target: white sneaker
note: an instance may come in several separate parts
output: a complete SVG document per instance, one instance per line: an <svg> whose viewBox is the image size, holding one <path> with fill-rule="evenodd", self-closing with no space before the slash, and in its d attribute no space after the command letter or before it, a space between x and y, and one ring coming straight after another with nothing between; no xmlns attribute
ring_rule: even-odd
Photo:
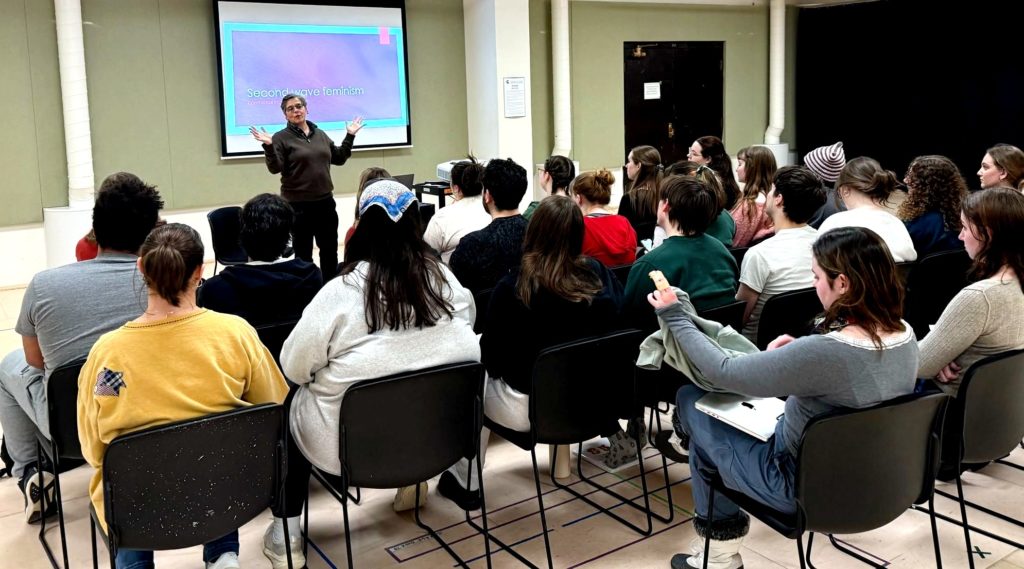
<svg viewBox="0 0 1024 569"><path fill-rule="evenodd" d="M416 499L417 484L397 489L393 504L394 511L399 512L411 510L417 506ZM418 484L420 493L418 506L423 507L427 501L428 487L428 483L425 481Z"/></svg>
<svg viewBox="0 0 1024 569"><path fill-rule="evenodd" d="M239 569L240 567L237 553L232 552L222 554L216 561L211 563L209 562L206 563L206 569Z"/></svg>
<svg viewBox="0 0 1024 569"><path fill-rule="evenodd" d="M27 523L32 524L38 523L44 516L49 517L57 513L54 480L54 476L46 471L42 471L42 490L40 487L39 472L33 469L21 480L25 509L25 519ZM47 504L46 509L43 513L43 503Z"/></svg>
<svg viewBox="0 0 1024 569"><path fill-rule="evenodd" d="M284 542L283 521L276 517L265 532L263 542L263 553L271 563L273 569L288 569L288 561ZM293 569L300 569L305 566L306 560L303 550L303 541L300 532L290 532L289 538Z"/></svg>
<svg viewBox="0 0 1024 569"><path fill-rule="evenodd" d="M712 569L743 569L743 562L739 552L743 537L725 541L711 540L707 568ZM697 537L690 544L691 554L675 554L671 560L671 568L678 569L704 568L704 538Z"/></svg>

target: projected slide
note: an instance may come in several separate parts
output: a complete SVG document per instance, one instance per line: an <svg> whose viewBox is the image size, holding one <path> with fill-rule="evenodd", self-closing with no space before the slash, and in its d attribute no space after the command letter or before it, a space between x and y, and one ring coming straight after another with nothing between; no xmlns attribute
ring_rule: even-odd
<svg viewBox="0 0 1024 569"><path fill-rule="evenodd" d="M282 97L289 93L299 94L307 100L308 117L338 143L344 138L346 124L357 116L363 117L364 127L356 139L356 148L410 145L409 99L407 89L406 50L400 10L349 6L309 6L307 12L294 5L220 2L219 26L224 156L235 156L263 152L249 134L249 126L258 126L272 133L285 127L285 119L280 107ZM329 24L295 22L297 14L320 22L328 14ZM349 22L353 25L339 25L333 22ZM242 16L239 21L232 21L232 16Z"/></svg>

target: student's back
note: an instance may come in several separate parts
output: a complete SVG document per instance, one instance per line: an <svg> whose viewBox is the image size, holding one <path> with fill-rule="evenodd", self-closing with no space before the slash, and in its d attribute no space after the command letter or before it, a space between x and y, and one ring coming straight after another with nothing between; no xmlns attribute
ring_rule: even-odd
<svg viewBox="0 0 1024 569"><path fill-rule="evenodd" d="M322 277L319 269L312 263L297 258L274 263L253 263L227 267L217 275L208 280L199 290L198 299L199 305L218 312L240 316L253 326L298 320L303 311L322 286Z"/></svg>

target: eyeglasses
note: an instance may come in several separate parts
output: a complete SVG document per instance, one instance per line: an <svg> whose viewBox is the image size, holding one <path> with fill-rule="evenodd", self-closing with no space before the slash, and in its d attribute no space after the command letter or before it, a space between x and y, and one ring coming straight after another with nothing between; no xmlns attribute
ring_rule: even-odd
<svg viewBox="0 0 1024 569"><path fill-rule="evenodd" d="M292 112L300 110L304 108L305 108L305 104L303 104L299 103L299 104L290 105L285 108L285 112Z"/></svg>

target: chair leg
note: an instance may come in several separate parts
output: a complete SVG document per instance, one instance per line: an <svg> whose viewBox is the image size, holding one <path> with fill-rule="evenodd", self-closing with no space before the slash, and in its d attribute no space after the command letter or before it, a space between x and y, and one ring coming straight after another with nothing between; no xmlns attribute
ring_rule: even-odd
<svg viewBox="0 0 1024 569"><path fill-rule="evenodd" d="M416 498L414 512L414 519L417 525L428 533L433 540L437 543L456 561L458 566L469 569L468 565L433 528L422 521L420 514L420 484L416 484Z"/></svg>
<svg viewBox="0 0 1024 569"><path fill-rule="evenodd" d="M303 511L304 512L303 545L303 552L304 556L308 556L309 530L309 495L308 486L307 484L306 494Z"/></svg>
<svg viewBox="0 0 1024 569"><path fill-rule="evenodd" d="M90 536L92 559L93 565L93 569L98 569L98 556L96 540L96 526L95 521L90 514Z"/></svg>
<svg viewBox="0 0 1024 569"><path fill-rule="evenodd" d="M812 568L815 567L811 563L811 550L813 542L813 532L811 532L808 539L806 559L804 554L802 536L797 536L797 544L800 567L801 569L805 569L809 563Z"/></svg>
<svg viewBox="0 0 1024 569"><path fill-rule="evenodd" d="M283 528L286 557L288 569L294 569L294 567L291 550L290 532L288 526L287 519L285 519L282 524Z"/></svg>
<svg viewBox="0 0 1024 569"><path fill-rule="evenodd" d="M936 559L936 569L942 569L942 564L940 546L938 536L936 519L934 509L934 494L929 497L928 507L933 541L934 551Z"/></svg>
<svg viewBox="0 0 1024 569"><path fill-rule="evenodd" d="M476 462L481 498L481 515L482 519L486 561L488 569L491 569L492 565L488 523L483 479L482 474L482 461L479 456ZM470 516L467 511L467 518ZM469 485L471 487L471 479ZM479 449L479 442L477 446Z"/></svg>
<svg viewBox="0 0 1024 569"><path fill-rule="evenodd" d="M348 502L347 489L343 489L340 500L342 504L345 537L346 553L348 565L348 569L354 569L352 547L352 542L350 532L350 527L347 500Z"/></svg>
<svg viewBox="0 0 1024 569"><path fill-rule="evenodd" d="M834 547L841 552L866 564L877 569L885 569L885 566L877 563L859 554L853 550L842 545L836 540L833 534L828 534L828 538Z"/></svg>
<svg viewBox="0 0 1024 569"><path fill-rule="evenodd" d="M116 548L113 542L108 535L107 542L108 552L110 565L110 569L116 569Z"/></svg>
<svg viewBox="0 0 1024 569"><path fill-rule="evenodd" d="M1024 466L1014 463L1008 461L1003 459L997 459L995 462L1002 465L1014 468L1020 470L1024 470Z"/></svg>
<svg viewBox="0 0 1024 569"><path fill-rule="evenodd" d="M713 510L715 494L715 490L713 485L710 485L709 501L707 515L707 521L709 530L713 522ZM708 569L710 546L710 531L707 530L705 537L705 542L703 560L703 569Z"/></svg>
<svg viewBox="0 0 1024 569"><path fill-rule="evenodd" d="M535 448L531 448L531 455L533 466L534 476L537 495L544 542L548 568L553 569L552 555L546 520L545 510L543 502L542 491L540 480L540 476Z"/></svg>
<svg viewBox="0 0 1024 569"><path fill-rule="evenodd" d="M47 528L46 513L53 504L49 498L49 494L43 484L43 463L45 454L41 443L37 443L37 463L38 485L41 490L40 506L41 510L40 524L38 539L53 569L59 569L60 566L52 549L45 536ZM61 540L63 565L65 569L69 567L65 527L64 523L58 471L59 460L57 456L55 444L51 443L51 448L53 459L53 470L55 494L54 498L57 509Z"/></svg>
<svg viewBox="0 0 1024 569"><path fill-rule="evenodd" d="M647 522L647 528L643 529L620 516L610 509L599 504L586 495L567 485L563 484L552 476L551 481L555 487L566 492L629 528L644 536L650 536L653 530L651 521L652 517L664 522L671 519L672 512L667 516L656 515L652 514L649 505L649 497L646 491L646 485L645 474L642 461L640 461L641 476L643 480L644 497L646 508L638 505L632 500L610 489L595 482L583 474L582 467L582 443L580 443L578 449L577 473L581 481L596 489L645 514ZM667 479L667 461L665 465Z"/></svg>
<svg viewBox="0 0 1024 569"><path fill-rule="evenodd" d="M966 550L970 569L974 569L975 565L974 564L970 535L970 529L967 518L966 506L963 493L961 477L958 473L956 477L956 483L958 495L958 500L960 508L966 545Z"/></svg>

